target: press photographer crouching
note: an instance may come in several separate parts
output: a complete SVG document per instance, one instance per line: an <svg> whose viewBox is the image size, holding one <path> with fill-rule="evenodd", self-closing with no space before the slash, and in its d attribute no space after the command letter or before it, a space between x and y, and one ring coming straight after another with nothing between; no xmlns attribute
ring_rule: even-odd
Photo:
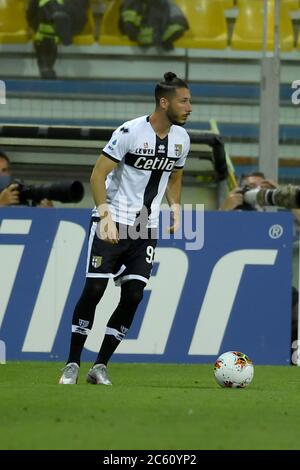
<svg viewBox="0 0 300 470"><path fill-rule="evenodd" d="M280 186L276 183L270 180L266 179L264 174L260 172L255 172L241 176L239 187L229 193L227 197L223 202L219 210L227 211L238 210L246 210L264 212L271 206L276 206L279 208L290 209L294 217L294 227L295 235L300 232L300 187L290 185ZM297 342L298 336L298 290L292 285L292 335L291 340L292 344L292 354L296 348L293 347ZM293 271L298 272L298 243L296 249L296 265Z"/></svg>
<svg viewBox="0 0 300 470"><path fill-rule="evenodd" d="M12 179L11 168L9 159L5 153L0 150L0 206L21 205L35 207L53 207L53 201L58 201L64 203L74 202L76 203L82 200L84 193L84 189L82 183L78 181L70 181L66 182L52 183L45 185L29 185L21 181Z"/></svg>

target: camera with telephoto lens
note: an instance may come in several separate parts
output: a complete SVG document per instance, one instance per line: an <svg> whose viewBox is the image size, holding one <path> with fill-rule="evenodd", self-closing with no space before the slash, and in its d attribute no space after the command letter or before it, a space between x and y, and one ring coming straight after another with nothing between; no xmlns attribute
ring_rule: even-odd
<svg viewBox="0 0 300 470"><path fill-rule="evenodd" d="M244 195L249 191L253 189L253 187L247 185L243 185L236 191L238 194L242 194L243 196L243 203L237 207L235 208L238 210L252 211L256 209L255 208L256 204L250 204L245 201Z"/></svg>
<svg viewBox="0 0 300 470"><path fill-rule="evenodd" d="M254 208L258 205L262 207L271 206L275 206L284 208L289 209L295 209L300 208L300 187L289 184L290 185L280 186L274 189L275 188L270 189L258 187L256 188L248 188L246 185L242 191L244 203Z"/></svg>
<svg viewBox="0 0 300 470"><path fill-rule="evenodd" d="M41 200L46 199L56 201L63 203L77 203L81 201L83 197L84 193L84 189L82 184L80 181L76 181L62 182L38 185L27 185L22 182L16 181L14 182L18 184L19 196L20 204L24 204L28 205L28 201L32 201L32 205L38 204Z"/></svg>
<svg viewBox="0 0 300 470"><path fill-rule="evenodd" d="M34 206L40 203L41 200L45 199L62 202L63 203L77 203L81 201L84 195L84 187L80 181L68 181L38 185L30 185L7 176L0 178L0 192L4 189L12 184L18 184L19 200L19 204L22 205Z"/></svg>

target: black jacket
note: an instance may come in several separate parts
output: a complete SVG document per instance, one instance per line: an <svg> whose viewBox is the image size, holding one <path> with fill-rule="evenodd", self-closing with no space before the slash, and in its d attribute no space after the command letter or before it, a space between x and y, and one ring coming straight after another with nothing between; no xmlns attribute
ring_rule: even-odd
<svg viewBox="0 0 300 470"><path fill-rule="evenodd" d="M168 49L173 49L173 41L180 37L189 27L187 20L178 6L171 0L123 0L120 13L120 29L122 33L127 35L131 40L135 41L141 46L159 46Z"/></svg>
<svg viewBox="0 0 300 470"><path fill-rule="evenodd" d="M40 23L53 23L53 14L58 11L66 12L70 17L72 35L77 34L80 32L86 22L87 18L86 13L89 6L89 0L65 0L62 5L55 0L51 0L42 6L40 0L29 0L26 14L29 25L35 32L39 27Z"/></svg>

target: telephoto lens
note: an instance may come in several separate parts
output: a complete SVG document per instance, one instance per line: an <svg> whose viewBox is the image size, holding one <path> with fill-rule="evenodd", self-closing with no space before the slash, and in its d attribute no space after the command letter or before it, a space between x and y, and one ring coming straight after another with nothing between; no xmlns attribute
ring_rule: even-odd
<svg viewBox="0 0 300 470"><path fill-rule="evenodd" d="M300 208L300 189L298 186L290 185L280 186L278 188L274 189L257 188L248 190L244 194L244 201L252 206L258 205L263 207L266 206L275 206L282 207L288 209L293 209Z"/></svg>

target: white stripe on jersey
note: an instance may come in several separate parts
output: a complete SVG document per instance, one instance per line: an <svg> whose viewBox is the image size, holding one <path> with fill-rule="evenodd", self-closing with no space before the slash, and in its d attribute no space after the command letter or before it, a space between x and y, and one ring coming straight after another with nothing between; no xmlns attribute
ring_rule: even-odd
<svg viewBox="0 0 300 470"><path fill-rule="evenodd" d="M146 115L126 122L116 130L103 150L104 155L119 163L115 169L109 174L106 180L107 201L114 221L127 225L133 225L137 216L146 204L149 215L147 227L153 228L158 226L159 213L161 201L165 192L170 175L174 168L183 168L190 146L190 140L186 130L179 126L172 125L168 136L164 139L160 139L155 133ZM92 215L98 215L95 207Z"/></svg>

